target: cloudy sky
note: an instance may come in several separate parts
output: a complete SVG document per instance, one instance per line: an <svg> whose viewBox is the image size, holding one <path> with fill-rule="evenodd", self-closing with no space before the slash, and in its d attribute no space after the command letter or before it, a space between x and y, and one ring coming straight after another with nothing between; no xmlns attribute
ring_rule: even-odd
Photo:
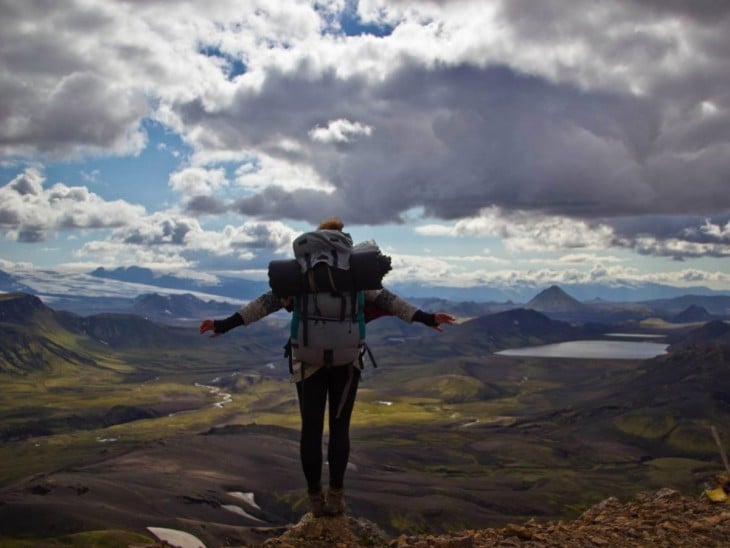
<svg viewBox="0 0 730 548"><path fill-rule="evenodd" d="M76 272L135 265L206 280L229 273L260 278L269 260L288 256L292 237L329 215L341 215L356 240L373 238L394 257L396 268L389 278L453 286L640 281L730 289L730 3L723 0L318 0L211 0L203 3L160 0L0 0L0 269L47 268Z"/></svg>

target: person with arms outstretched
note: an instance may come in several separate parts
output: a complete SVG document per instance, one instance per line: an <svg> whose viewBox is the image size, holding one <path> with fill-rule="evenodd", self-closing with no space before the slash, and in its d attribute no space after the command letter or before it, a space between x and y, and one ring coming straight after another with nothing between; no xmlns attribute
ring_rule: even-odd
<svg viewBox="0 0 730 548"><path fill-rule="evenodd" d="M221 320L206 319L200 324L199 332L219 336L236 327L248 325L283 308L293 312L291 350L293 360L292 379L296 384L301 420L300 459L306 481L311 513L316 517L341 515L345 512L344 479L350 451L350 423L360 378L362 342L354 332L360 330L359 338L364 339L364 321L384 315L392 315L408 323L420 322L441 332L441 324L454 324L454 317L445 312L429 313L421 310L384 288L347 292L334 289L337 284L342 285L342 271L331 273L342 262L352 244L351 238L343 232L344 224L336 217L321 222L316 232L301 236L294 245L311 246L320 235L337 250L329 256L322 257L317 253L306 253L301 260L302 270L307 274L305 295L276 293L272 290L251 301L229 317ZM322 488L322 444L325 410L329 399L329 442L327 456L329 467L329 490L325 493ZM315 273L319 267L326 285L332 285L323 290L314 287L317 283ZM313 263L327 261L324 270ZM347 342L352 336L355 342ZM328 307L335 310L327 313Z"/></svg>

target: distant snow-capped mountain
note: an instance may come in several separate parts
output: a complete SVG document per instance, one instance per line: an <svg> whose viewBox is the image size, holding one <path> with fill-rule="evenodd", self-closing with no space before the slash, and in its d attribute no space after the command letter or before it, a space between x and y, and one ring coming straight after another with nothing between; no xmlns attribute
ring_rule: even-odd
<svg viewBox="0 0 730 548"><path fill-rule="evenodd" d="M218 283L209 284L196 280L168 275L157 275L151 269L136 267L122 267L110 270L100 267L89 273L96 278L143 284L154 287L184 291L218 295L239 300L251 300L269 289L269 282L229 277L219 277Z"/></svg>
<svg viewBox="0 0 730 548"><path fill-rule="evenodd" d="M23 291L43 296L49 302L58 297L111 298L132 299L142 294L155 293L179 294L190 293L203 300L245 302L270 289L267 281L227 277L219 277L217 284L206 284L197 280L169 275L158 275L150 269L135 267L108 269L100 267L89 273L62 273L52 270L29 268L18 268L10 272L0 272L0 291ZM703 287L678 287L654 284L628 282L621 284L608 285L596 284L561 284L561 290L580 303L603 301L631 303L650 301L661 302L686 296L714 298L718 296L730 296L730 292L719 292ZM386 279L387 287L405 298L420 299L430 299L437 298L455 302L496 303L515 305L528 302L541 292L550 288L525 282L502 287L498 286L457 287L428 285L416 282L388 284ZM687 302L677 313L693 303Z"/></svg>

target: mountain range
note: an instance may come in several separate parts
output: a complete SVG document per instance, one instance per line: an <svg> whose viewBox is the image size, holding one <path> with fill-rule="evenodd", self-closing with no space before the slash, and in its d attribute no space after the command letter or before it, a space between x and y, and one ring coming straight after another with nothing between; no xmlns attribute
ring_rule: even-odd
<svg viewBox="0 0 730 548"><path fill-rule="evenodd" d="M85 316L48 307L36 296L23 293L0 294L0 364L3 370L20 370L33 369L48 361L49 353L84 364L89 362L82 350L75 353L68 349L120 348L192 348L200 345L204 338L190 336L206 304L192 295L165 296L157 294L143 295L133 301L128 313L101 313ZM556 286L531 299L531 305L547 311L541 312L532 308L517 308L483 315L463 321L457 328L448 330L430 343L427 352L434 356L442 350L445 355L493 352L513 347L601 337L604 333L616 329L614 325L598 323L573 324L546 315L553 305L563 312L567 303L579 309L585 306L566 295ZM370 323L369 339L386 344L395 337L401 336L412 354L417 355L422 351L420 340L424 335L422 326L406 324L390 318ZM710 321L697 321L696 309L687 309L687 313L699 328L684 327L674 339L691 341L692 346L709 341L725 343L730 324L705 315ZM286 319L273 319L246 327L246 335L264 345L277 346L286 336ZM168 321L171 316L192 318L196 323ZM232 312L224 304L218 312ZM61 343L70 339L76 342L71 345ZM408 339L415 339L414 345L408 344Z"/></svg>
<svg viewBox="0 0 730 548"><path fill-rule="evenodd" d="M228 316L243 303L268 290L267 283L228 279L213 289L230 296L201 292L205 287L187 280L171 277L155 277L151 270L131 267L125 269L105 270L100 267L70 289L52 291L48 284L70 282L64 278L47 273L41 282L44 291L34 290L20 278L0 271L0 291L22 291L40 296L57 310L66 310L82 316L107 312L136 314L155 321L171 323L197 320L206 317ZM615 324L623 322L636 322L654 318L674 323L685 323L730 318L730 296L723 294L684 294L676 297L638 301L610 301L603 299L579 300L573 292L581 289L576 286L561 287L553 286L531 294L522 303L510 300L499 302L476 300L451 300L460 294L445 291L436 296L419 296L414 286L396 286L394 290L424 310L439 310L449 312L461 318L471 318L521 308L536 310L552 318L576 324L594 323ZM105 295L102 288L106 282L115 284L113 295ZM101 283L92 290L89 283ZM196 291L186 291L185 287L193 287ZM398 325L395 329L402 331L405 327ZM417 294L410 295L408 287Z"/></svg>
<svg viewBox="0 0 730 548"><path fill-rule="evenodd" d="M267 280L255 280L229 276L219 276L215 283L168 275L158 275L150 269L132 266L109 269L101 267L84 274L59 274L52 271L18 270L12 273L0 272L0 291L24 291L46 296L85 296L112 297L122 295L132 298L141 293L161 292L170 293L191 293L198 296L207 295L207 299L246 301L268 290ZM499 304L526 303L546 287L519 282L509 287L488 286L462 287L435 286L416 283L389 283L386 277L386 285L398 294L415 299L430 299L436 297L456 302L469 302ZM582 302L601 300L613 302L630 303L663 299L673 299L686 295L704 296L712 298L720 295L729 296L729 292L718 292L702 286L686 287L677 287L651 283L626 282L619 284L610 285L598 284L566 284L562 286L572 297Z"/></svg>
<svg viewBox="0 0 730 548"><path fill-rule="evenodd" d="M190 337L171 326L164 326L132 314L101 314L83 317L64 311L53 310L44 304L37 296L21 293L0 294L0 372L26 373L51 368L54 363L70 363L86 366L96 366L95 354L117 348L173 347L182 348L190 345Z"/></svg>
<svg viewBox="0 0 730 548"><path fill-rule="evenodd" d="M133 267L120 267L109 270L99 267L88 274L97 278L140 284L168 289L182 290L188 292L202 292L238 300L248 300L254 298L269 289L268 282L257 281L231 277L220 277L217 284L206 284L199 281L167 275L157 275L150 269L131 266Z"/></svg>

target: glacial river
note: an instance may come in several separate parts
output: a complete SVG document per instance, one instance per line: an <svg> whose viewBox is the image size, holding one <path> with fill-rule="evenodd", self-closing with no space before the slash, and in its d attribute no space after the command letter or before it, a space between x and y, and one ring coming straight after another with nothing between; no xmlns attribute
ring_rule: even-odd
<svg viewBox="0 0 730 548"><path fill-rule="evenodd" d="M599 340L580 340L530 347L508 349L495 353L504 356L529 357L562 358L605 359L623 359L627 360L642 359L649 359L667 352L668 344L645 341Z"/></svg>

